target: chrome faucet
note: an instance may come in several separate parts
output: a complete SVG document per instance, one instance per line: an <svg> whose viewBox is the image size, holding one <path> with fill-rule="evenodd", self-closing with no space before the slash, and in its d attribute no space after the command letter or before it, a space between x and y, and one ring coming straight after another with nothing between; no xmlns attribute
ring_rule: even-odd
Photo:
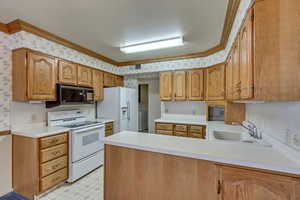
<svg viewBox="0 0 300 200"><path fill-rule="evenodd" d="M250 136L256 139L261 140L262 138L262 136L261 131L260 133L257 127L253 122L249 121L244 121L248 124L246 127L243 123L242 126L246 129L247 129Z"/></svg>

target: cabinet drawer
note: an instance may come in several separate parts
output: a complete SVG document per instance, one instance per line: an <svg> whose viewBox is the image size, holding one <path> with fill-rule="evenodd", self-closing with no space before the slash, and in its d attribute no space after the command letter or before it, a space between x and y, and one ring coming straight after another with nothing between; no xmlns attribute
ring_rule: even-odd
<svg viewBox="0 0 300 200"><path fill-rule="evenodd" d="M113 130L106 130L105 133L105 137L113 135Z"/></svg>
<svg viewBox="0 0 300 200"><path fill-rule="evenodd" d="M197 138L204 139L205 138L203 133L195 132L189 132L188 136L193 138Z"/></svg>
<svg viewBox="0 0 300 200"><path fill-rule="evenodd" d="M59 144L66 143L67 143L68 137L67 133L65 133L63 134L42 138L40 140L40 148L43 149L54 146Z"/></svg>
<svg viewBox="0 0 300 200"><path fill-rule="evenodd" d="M173 135L173 131L160 130L156 130L157 135L158 134L169 135Z"/></svg>
<svg viewBox="0 0 300 200"><path fill-rule="evenodd" d="M173 131L173 124L161 123L157 123L156 125L156 129L161 130L168 130Z"/></svg>
<svg viewBox="0 0 300 200"><path fill-rule="evenodd" d="M41 179L40 184L40 191L43 192L58 184L62 182L68 178L68 172L67 168L63 168L65 169L62 169L53 174Z"/></svg>
<svg viewBox="0 0 300 200"><path fill-rule="evenodd" d="M188 133L186 132L179 132L178 131L174 132L175 137L176 136L180 136L187 137L188 135Z"/></svg>
<svg viewBox="0 0 300 200"><path fill-rule="evenodd" d="M189 131L192 132L197 132L202 133L203 131L203 126L191 125L190 124Z"/></svg>
<svg viewBox="0 0 300 200"><path fill-rule="evenodd" d="M105 130L112 130L113 128L113 123L111 121L110 123L106 123L105 126Z"/></svg>
<svg viewBox="0 0 300 200"><path fill-rule="evenodd" d="M62 156L64 157L61 157L52 161L48 162L45 163L40 166L40 176L43 177L44 177L60 169L67 167L68 163L68 159L67 156Z"/></svg>
<svg viewBox="0 0 300 200"><path fill-rule="evenodd" d="M187 132L187 125L175 125L174 131L185 132Z"/></svg>
<svg viewBox="0 0 300 200"><path fill-rule="evenodd" d="M40 155L40 162L43 163L49 161L67 154L67 144L60 144L62 145L55 146L47 149L41 150Z"/></svg>

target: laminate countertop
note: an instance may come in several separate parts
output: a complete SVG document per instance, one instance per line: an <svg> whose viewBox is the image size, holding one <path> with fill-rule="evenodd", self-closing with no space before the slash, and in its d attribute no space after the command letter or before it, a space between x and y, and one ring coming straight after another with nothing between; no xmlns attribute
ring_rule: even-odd
<svg viewBox="0 0 300 200"><path fill-rule="evenodd" d="M205 126L209 123L208 122L203 120L204 121L200 120L187 120L189 119L184 120L180 119L182 120L176 119L157 119L153 121L155 122L162 123L166 123L181 124L197 125L201 125Z"/></svg>
<svg viewBox="0 0 300 200"><path fill-rule="evenodd" d="M59 127L54 127L56 126L50 127L52 126L36 126L36 127L24 129L14 130L12 132L13 135L17 135L21 136L35 138L39 138L54 135L66 132L69 132L70 130L69 128Z"/></svg>
<svg viewBox="0 0 300 200"><path fill-rule="evenodd" d="M163 135L132 132L128 131L124 131L102 139L105 144L118 146L135 149L172 155L186 157L203 160L213 161L213 162L236 165L241 166L261 169L293 174L300 175L300 164L293 161L288 158L283 154L272 147L268 147L248 144L219 142L214 141L180 137Z"/></svg>

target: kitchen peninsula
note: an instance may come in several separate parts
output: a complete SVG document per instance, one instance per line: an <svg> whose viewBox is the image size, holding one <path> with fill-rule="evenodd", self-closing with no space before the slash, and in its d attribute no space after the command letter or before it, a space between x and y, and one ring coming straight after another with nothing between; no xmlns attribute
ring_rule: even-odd
<svg viewBox="0 0 300 200"><path fill-rule="evenodd" d="M204 200L215 200L219 198L223 200L261 200L265 199L296 200L300 198L300 165L285 156L273 148L261 146L238 143L229 145L225 143L205 140L154 134L146 134L126 131L114 135L104 139L105 147L105 185L104 200L112 199L117 200L125 199L162 200L168 199L177 200L187 199L192 200L206 199Z"/></svg>

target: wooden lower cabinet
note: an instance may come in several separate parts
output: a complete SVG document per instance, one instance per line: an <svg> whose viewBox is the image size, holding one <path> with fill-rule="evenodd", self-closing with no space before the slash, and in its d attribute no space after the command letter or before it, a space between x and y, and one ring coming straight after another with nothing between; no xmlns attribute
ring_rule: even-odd
<svg viewBox="0 0 300 200"><path fill-rule="evenodd" d="M104 200L203 200L217 200L217 181L216 179L217 169L214 163L187 158L131 149L108 145L105 145L105 155L104 196Z"/></svg>
<svg viewBox="0 0 300 200"><path fill-rule="evenodd" d="M267 171L236 166L225 166L218 163L196 159L170 155L159 153L109 145L105 145L104 190L104 200L164 200L168 199L173 200L300 200L300 177L291 175Z"/></svg>
<svg viewBox="0 0 300 200"><path fill-rule="evenodd" d="M232 167L219 167L219 192L221 200L300 200L300 180L292 177L280 175L261 172L253 171L246 169L240 169Z"/></svg>
<svg viewBox="0 0 300 200"><path fill-rule="evenodd" d="M34 199L34 196L38 195L61 183L62 183L68 179L68 163L69 159L68 146L68 133L63 133L52 136L39 138L33 138L15 135L13 135L13 166L12 170L13 180L13 191L30 199Z"/></svg>
<svg viewBox="0 0 300 200"><path fill-rule="evenodd" d="M157 134L170 135L179 136L196 138L203 139L206 137L205 132L206 126L195 125L181 124L163 123L159 123L158 121L155 125Z"/></svg>
<svg viewBox="0 0 300 200"><path fill-rule="evenodd" d="M114 130L113 123L114 122L107 122L109 123L105 123L105 137L113 135L114 133L113 128Z"/></svg>

